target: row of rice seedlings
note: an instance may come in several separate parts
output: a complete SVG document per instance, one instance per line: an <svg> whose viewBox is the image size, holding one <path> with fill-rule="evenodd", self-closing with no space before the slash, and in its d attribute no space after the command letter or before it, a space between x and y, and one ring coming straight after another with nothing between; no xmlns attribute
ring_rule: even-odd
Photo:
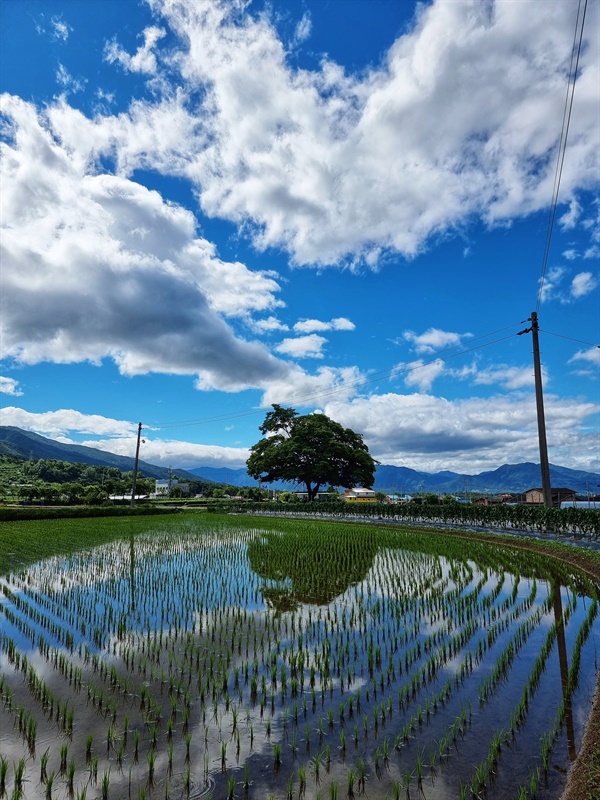
<svg viewBox="0 0 600 800"><path fill-rule="evenodd" d="M32 697L39 702L44 711L49 710L51 714L54 704L60 705L60 702L49 687L47 681L39 677L33 663L29 662L25 656L19 656L18 650L14 642L5 634L0 633L0 647L7 651L9 660L17 670L21 670L26 679L28 688ZM59 671L75 692L81 690L82 671L71 662L60 651L48 649L45 644L43 637L38 637L38 650L52 666ZM70 716L70 728L74 719ZM10 612L6 618L11 619ZM32 646L36 643L32 641Z"/></svg>
<svg viewBox="0 0 600 800"><path fill-rule="evenodd" d="M518 730L524 725L529 708L529 703L533 698L542 674L556 638L558 625L565 625L573 610L573 603L569 602L564 611L561 619L552 623L540 652L534 664L517 705L510 713L510 729L497 731L492 737L487 759L476 766L471 782L471 790L475 796L479 796L481 792L486 790L488 782L493 782L503 741L508 741L515 736ZM541 757L543 770L547 772L549 754L559 731L559 720L563 720L564 712L564 698L556 715L552 731L544 733L541 738ZM527 787L520 787L520 793L526 797ZM530 775L530 789L537 785Z"/></svg>
<svg viewBox="0 0 600 800"><path fill-rule="evenodd" d="M47 713L50 719L54 719L60 730L68 736L72 736L74 721L74 711L67 700L63 702L55 696L39 678L35 672L33 665L28 662L26 656L20 656L13 641L6 634L2 634L0 647L7 652L9 662L17 673L20 669L27 678L27 685L31 694L40 704L42 711ZM0 678L0 693L9 712L13 714L20 733L27 743L32 756L36 755L35 750L38 723L36 713L22 705L12 705L12 695L4 674Z"/></svg>
<svg viewBox="0 0 600 800"><path fill-rule="evenodd" d="M562 701L557 710L552 729L541 736L540 743L540 751L541 767L546 776L548 771L550 754L556 741L561 733L565 720L566 706L571 700L571 696L577 685L581 653L582 648L590 634L593 622L598 614L598 600L597 591L591 582L588 582L588 588L593 599L587 614L577 633L574 646L571 652L571 663ZM536 772L531 772L528 786L519 787L523 796L532 798L536 797L536 789L540 782L539 767Z"/></svg>
<svg viewBox="0 0 600 800"><path fill-rule="evenodd" d="M26 771L26 758L20 758L18 762L13 762L13 791L10 799L18 800L22 796L24 787ZM4 756L0 755L0 797L6 797L9 772L9 760Z"/></svg>
<svg viewBox="0 0 600 800"><path fill-rule="evenodd" d="M568 692L572 693L577 686L580 668L581 650L591 631L593 623L598 615L599 605L598 592L595 586L589 580L587 583L590 595L593 599L585 619L578 632L571 653L571 664L568 675Z"/></svg>
<svg viewBox="0 0 600 800"><path fill-rule="evenodd" d="M498 657L490 674L483 678L478 689L478 695L480 703L485 703L491 696L498 685L505 680L514 659L518 652L526 643L530 634L537 628L544 613L544 609L538 608L536 612L522 623L507 644L504 650Z"/></svg>
<svg viewBox="0 0 600 800"><path fill-rule="evenodd" d="M2 589L3 593L7 601L19 612L26 616L30 623L24 623L25 629L32 624L39 628L44 628L50 636L54 637L56 644L64 646L72 653L74 644L74 635L72 631L67 628L63 620L59 618L53 617L41 611L31 602L26 598L27 588L20 587L19 593L13 592L7 584L3 582Z"/></svg>

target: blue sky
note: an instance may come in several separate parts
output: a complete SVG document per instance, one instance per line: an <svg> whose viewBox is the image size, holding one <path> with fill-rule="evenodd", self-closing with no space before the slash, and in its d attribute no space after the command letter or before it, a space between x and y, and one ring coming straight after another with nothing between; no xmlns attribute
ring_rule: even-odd
<svg viewBox="0 0 600 800"><path fill-rule="evenodd" d="M143 459L167 466L242 466L271 403L325 413L363 435L375 459L430 472L446 469L471 474L509 463L539 460L530 334L518 336L538 311L550 462L599 472L600 353L599 76L599 4L588 4L552 237L545 252L578 7L576 0L412 3L387 0L279 0L273 3L188 0L43 0L4 0L0 5L2 264L1 424L133 456L138 421L144 425Z"/></svg>

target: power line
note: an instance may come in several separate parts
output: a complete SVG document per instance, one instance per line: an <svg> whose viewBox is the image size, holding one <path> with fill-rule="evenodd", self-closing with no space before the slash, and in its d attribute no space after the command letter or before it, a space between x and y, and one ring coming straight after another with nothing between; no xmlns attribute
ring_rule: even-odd
<svg viewBox="0 0 600 800"><path fill-rule="evenodd" d="M579 22L582 0L579 0L569 68L568 80L562 126L558 149L553 191L542 262L541 278L539 284L536 308L536 314L540 307L548 261L553 230L556 215L560 185L566 150L567 141L573 104L575 86L582 44L584 26L587 7L587 0L585 0L580 27ZM579 30L579 41L576 49L577 35ZM575 67L573 71L573 62L575 58Z"/></svg>
<svg viewBox="0 0 600 800"><path fill-rule="evenodd" d="M550 335L570 341L571 341L591 347L600 348L600 345L593 343L566 336L548 331L548 330L539 328L540 332L543 332Z"/></svg>
<svg viewBox="0 0 600 800"><path fill-rule="evenodd" d="M444 362L509 339L518 334L510 334L510 335L452 353L457 346L450 347L440 351L428 361L401 369L390 367L375 373L369 378L361 378L325 392L297 397L290 400L291 405L303 405L346 392L349 388L367 386L385 378L405 375L433 364L439 361ZM264 409L256 408L232 413L181 421L152 423L153 428L162 430L229 421L264 413ZM475 338L471 341L476 342L515 327L519 322ZM450 353L443 358L443 353Z"/></svg>

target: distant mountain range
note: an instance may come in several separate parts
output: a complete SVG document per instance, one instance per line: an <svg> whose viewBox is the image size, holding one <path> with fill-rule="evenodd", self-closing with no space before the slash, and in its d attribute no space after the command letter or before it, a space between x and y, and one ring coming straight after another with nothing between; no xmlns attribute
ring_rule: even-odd
<svg viewBox="0 0 600 800"><path fill-rule="evenodd" d="M541 487L541 465L528 462L514 465L504 465L495 470L473 475L450 472L427 473L408 468L388 465L377 465L373 489L377 491L410 494L421 492L447 493L461 495L472 492L488 494L508 493L522 493L531 488ZM593 494L599 493L600 474L570 469L565 467L550 465L551 485L557 488L569 488L584 495L589 491ZM189 471L208 480L240 487L245 486L256 486L257 482L249 476L244 468L237 469L198 467ZM274 482L269 488L295 490L299 488L294 484L283 482Z"/></svg>
<svg viewBox="0 0 600 800"><path fill-rule="evenodd" d="M497 469L474 475L462 474L449 471L430 473L388 465L378 465L376 469L374 489L378 491L412 494L419 492L447 493L461 495L471 492L490 494L496 494L504 492L521 493L528 489L541 486L540 465L527 462L513 465L503 465ZM68 445L13 426L0 426L0 454L16 456L27 459L51 459L102 466L117 467L123 471L131 471L134 466L134 458L120 456L101 450L80 445ZM240 487L258 485L243 468L235 469L198 466L190 470L172 468L180 480L200 480ZM599 494L600 474L550 465L551 482L553 487L570 488L581 494ZM145 477L167 479L169 474L168 468L154 465L140 460L139 469ZM274 482L269 488L296 490L298 486L289 482Z"/></svg>

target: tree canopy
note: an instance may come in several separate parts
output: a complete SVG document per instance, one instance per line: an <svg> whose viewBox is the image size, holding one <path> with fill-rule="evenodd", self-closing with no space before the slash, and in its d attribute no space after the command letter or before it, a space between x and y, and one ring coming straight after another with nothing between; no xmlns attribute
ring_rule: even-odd
<svg viewBox="0 0 600 800"><path fill-rule="evenodd" d="M267 413L264 423L259 429L264 437L251 448L251 454L247 462L248 473L254 478L268 483L279 480L293 481L306 487L309 500L313 500L322 486L340 486L347 488L359 485L370 488L374 479L375 463L360 435L319 413L301 416L293 409L273 404L273 410Z"/></svg>

